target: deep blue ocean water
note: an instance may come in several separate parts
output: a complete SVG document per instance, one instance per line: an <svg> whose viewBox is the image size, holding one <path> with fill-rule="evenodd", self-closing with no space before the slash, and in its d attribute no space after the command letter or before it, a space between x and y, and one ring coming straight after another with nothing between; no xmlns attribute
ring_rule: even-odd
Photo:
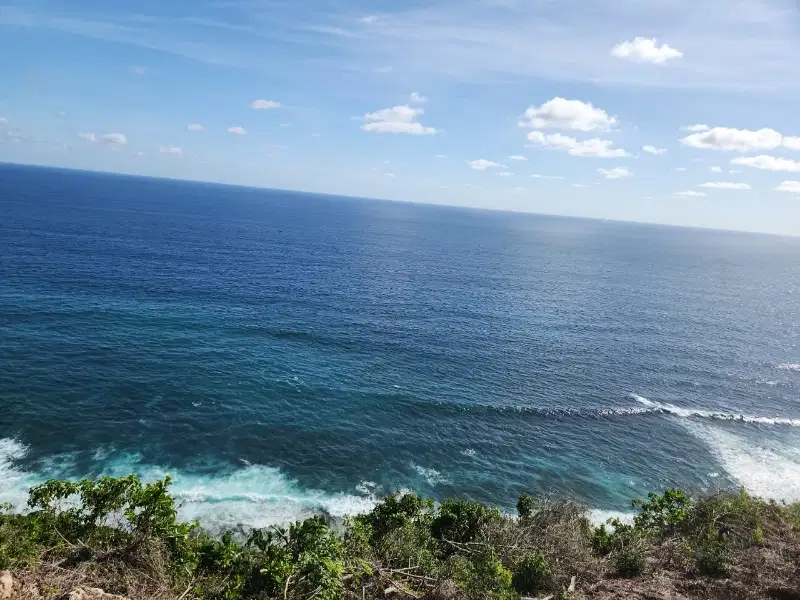
<svg viewBox="0 0 800 600"><path fill-rule="evenodd" d="M627 510L630 498L675 485L706 489L738 484L775 499L800 499L800 239L396 203L6 165L0 169L0 501L22 502L27 487L48 477L137 472L147 477L172 473L184 516L222 525L260 525L293 519L320 510L337 515L367 509L379 494L409 488L437 498L457 494L511 508L522 490L576 496L599 511Z"/></svg>

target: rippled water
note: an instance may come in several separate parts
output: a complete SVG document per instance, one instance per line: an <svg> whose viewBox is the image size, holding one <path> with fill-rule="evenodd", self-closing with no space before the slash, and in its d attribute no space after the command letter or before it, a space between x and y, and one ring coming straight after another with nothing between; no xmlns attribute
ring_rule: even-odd
<svg viewBox="0 0 800 600"><path fill-rule="evenodd" d="M626 510L629 498L670 485L704 488L740 484L770 498L800 498L800 239L490 212L31 168L3 165L0 176L0 501L20 502L28 486L47 477L136 472L149 477L172 472L184 516L197 516L209 524L267 524L319 511L341 514L367 509L379 493L412 488L437 498L456 493L510 508L521 490L574 494L599 510Z"/></svg>

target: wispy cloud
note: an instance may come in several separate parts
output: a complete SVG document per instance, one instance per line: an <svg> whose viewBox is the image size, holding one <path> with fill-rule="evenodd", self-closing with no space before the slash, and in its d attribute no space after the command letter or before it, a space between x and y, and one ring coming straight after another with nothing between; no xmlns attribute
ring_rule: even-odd
<svg viewBox="0 0 800 600"><path fill-rule="evenodd" d="M796 33L797 6L789 0L683 0L643 2L635 0L595 3L588 12L584 0L565 0L558 3L508 2L501 11L484 0L466 0L462 3L438 0L419 6L401 4L379 15L354 14L344 3L320 3L299 17L294 3L252 0L217 4L199 0L196 13L213 6L215 18L152 16L132 20L127 11L93 11L70 8L3 6L0 24L42 28L163 51L214 64L226 64L266 71L278 56L283 63L314 58L345 68L360 69L377 65L402 65L403 71L471 81L513 75L566 80L663 87L798 89L800 82L794 75L800 56ZM630 36L648 29L687 55L666 69L645 69L608 58L609 49L620 41L619 31ZM274 48L316 48L316 52L274 52ZM219 35L203 36L212 27ZM663 54L663 45L653 45Z"/></svg>

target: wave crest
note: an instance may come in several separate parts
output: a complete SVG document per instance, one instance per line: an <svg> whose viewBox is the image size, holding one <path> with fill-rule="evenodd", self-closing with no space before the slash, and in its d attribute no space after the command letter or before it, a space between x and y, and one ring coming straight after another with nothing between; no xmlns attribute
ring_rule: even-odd
<svg viewBox="0 0 800 600"><path fill-rule="evenodd" d="M748 423L767 425L782 425L800 427L800 419L796 419L785 417L765 417L749 416L741 414L710 411L700 409L684 408L666 403L655 402L637 394L630 394L632 398L646 407L646 412L658 412L684 418L696 418L743 422Z"/></svg>

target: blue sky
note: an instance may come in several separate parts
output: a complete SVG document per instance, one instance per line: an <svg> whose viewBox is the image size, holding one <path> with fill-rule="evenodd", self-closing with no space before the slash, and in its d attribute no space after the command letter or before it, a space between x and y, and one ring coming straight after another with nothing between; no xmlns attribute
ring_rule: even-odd
<svg viewBox="0 0 800 600"><path fill-rule="evenodd" d="M0 161L19 162L423 202L800 235L800 8L795 0L396 0L140 0L136 2L88 0L0 0Z"/></svg>

